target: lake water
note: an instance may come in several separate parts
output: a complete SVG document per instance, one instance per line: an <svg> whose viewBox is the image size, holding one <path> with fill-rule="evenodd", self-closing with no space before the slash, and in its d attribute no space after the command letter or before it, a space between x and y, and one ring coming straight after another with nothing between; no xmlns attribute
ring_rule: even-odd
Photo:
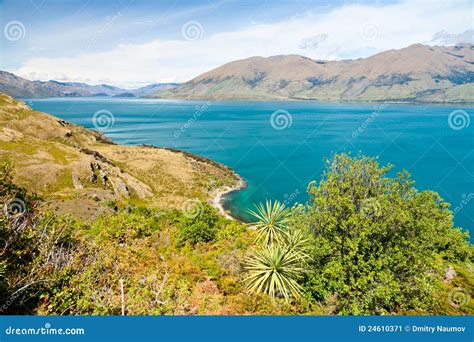
<svg viewBox="0 0 474 342"><path fill-rule="evenodd" d="M221 102L104 98L56 98L25 100L33 108L89 128L102 129L106 136L121 144L150 144L181 149L213 159L229 166L245 178L248 183L248 189L230 194L226 199L226 207L237 217L247 220L246 208L268 198L284 201L289 205L307 200L306 187L311 180L319 180L324 166L324 159L342 151L377 156L381 163L393 163L396 171L406 169L411 173L418 189L430 189L436 191L456 209L455 223L465 229L473 229L474 207L474 123L469 126L469 115L473 115L474 109L468 106L349 103L287 102Z"/></svg>

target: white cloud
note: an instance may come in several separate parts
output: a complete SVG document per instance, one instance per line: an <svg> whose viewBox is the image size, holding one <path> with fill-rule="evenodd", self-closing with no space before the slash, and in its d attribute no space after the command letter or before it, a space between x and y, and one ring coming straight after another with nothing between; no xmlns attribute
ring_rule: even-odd
<svg viewBox="0 0 474 342"><path fill-rule="evenodd" d="M301 49L317 49L318 46L327 39L328 35L326 34L318 34L318 35L308 38L306 38L302 39L300 45L299 45Z"/></svg>
<svg viewBox="0 0 474 342"><path fill-rule="evenodd" d="M183 82L211 69L227 62L256 55L263 56L282 54L300 54L317 59L334 59L362 57L385 50L404 47L414 43L430 41L435 33L442 30L455 34L461 33L471 27L472 13L471 1L437 1L417 0L382 6L356 5L346 5L324 14L308 13L303 16L292 17L276 23L260 24L244 27L238 30L207 35L203 24L203 38L196 40L156 39L144 44L121 44L108 51L82 54L72 57L43 58L39 57L29 59L18 69L13 71L21 76L31 79L89 82L88 83L107 83L120 86L133 87L156 82ZM320 40L309 49L301 42L310 41L315 37L327 37Z"/></svg>
<svg viewBox="0 0 474 342"><path fill-rule="evenodd" d="M470 29L472 30L467 30L459 34L452 34L443 30L435 33L430 43L434 44L447 45L454 45L460 43L467 43L474 44L474 30Z"/></svg>

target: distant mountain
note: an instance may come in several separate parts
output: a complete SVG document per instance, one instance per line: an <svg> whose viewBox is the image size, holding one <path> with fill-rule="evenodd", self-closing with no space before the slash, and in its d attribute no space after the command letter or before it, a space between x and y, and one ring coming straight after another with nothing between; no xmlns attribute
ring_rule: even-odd
<svg viewBox="0 0 474 342"><path fill-rule="evenodd" d="M93 96L99 94L104 94L110 96L116 95L122 93L127 92L127 90L112 86L104 84L96 85L89 85L84 83L72 82L60 82L52 80L48 81L35 81L33 82L51 90L60 96L71 96L72 93L76 96Z"/></svg>
<svg viewBox="0 0 474 342"><path fill-rule="evenodd" d="M116 97L135 97L135 95L133 93L129 92L125 92L123 93L122 93L115 95L112 96Z"/></svg>
<svg viewBox="0 0 474 342"><path fill-rule="evenodd" d="M17 98L36 97L47 97L56 96L56 93L54 91L34 82L25 79L8 72L0 71L0 91L9 95Z"/></svg>
<svg viewBox="0 0 474 342"><path fill-rule="evenodd" d="M180 84L178 83L158 83L154 84L148 85L147 86L132 90L131 92L136 96L138 97L145 96L152 93L157 91L158 90L169 90L174 88L178 86Z"/></svg>
<svg viewBox="0 0 474 342"><path fill-rule="evenodd" d="M257 57L234 61L200 75L189 81L169 90L159 90L148 96L156 98L205 99L250 99L263 100L308 99L333 101L338 100L381 100L404 101L451 102L463 101L474 102L474 46L470 44L462 44L450 47L415 44L403 49L386 51L369 57L352 60L330 61L313 60L299 55L282 55L265 58Z"/></svg>
<svg viewBox="0 0 474 342"><path fill-rule="evenodd" d="M175 83L158 83L135 89L125 89L105 84L95 85L90 85L85 83L71 82L60 82L52 80L48 81L31 81L20 77L5 71L0 71L0 91L17 98L57 97L72 97L101 96L139 97L146 95L159 89L164 89L169 90L179 85Z"/></svg>
<svg viewBox="0 0 474 342"><path fill-rule="evenodd" d="M0 70L0 91L15 97L109 96L197 99L308 100L336 101L357 100L443 102L474 102L474 44L460 44L450 47L415 44L403 49L386 51L369 57L353 60L327 61L315 60L297 55L284 55L269 57L253 57L229 63L205 73L183 84L169 83L158 83L135 89L124 89L104 84L98 85L89 85L84 83L49 81L30 81L7 72Z"/></svg>

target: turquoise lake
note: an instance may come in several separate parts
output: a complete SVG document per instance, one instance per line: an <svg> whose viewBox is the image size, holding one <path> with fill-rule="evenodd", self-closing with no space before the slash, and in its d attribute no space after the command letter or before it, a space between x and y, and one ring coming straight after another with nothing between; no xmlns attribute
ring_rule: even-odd
<svg viewBox="0 0 474 342"><path fill-rule="evenodd" d="M411 173L417 188L437 191L455 209L455 224L472 231L474 214L474 123L468 125L474 111L471 106L352 103L286 102L220 102L106 98L56 98L24 100L33 108L89 128L98 128L117 143L130 145L147 144L183 149L218 161L236 170L248 183L247 189L227 195L225 204L235 217L248 220L246 209L265 199L278 199L290 205L307 201L306 186L312 180L319 180L324 167L324 159L341 152L361 153L378 157L380 162L394 164L394 172L405 168Z"/></svg>

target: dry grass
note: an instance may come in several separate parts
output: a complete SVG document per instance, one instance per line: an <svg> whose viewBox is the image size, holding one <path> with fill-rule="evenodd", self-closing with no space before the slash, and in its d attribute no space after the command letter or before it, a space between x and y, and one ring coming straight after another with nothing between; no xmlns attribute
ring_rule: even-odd
<svg viewBox="0 0 474 342"><path fill-rule="evenodd" d="M50 207L59 212L69 212L81 218L87 218L107 201L148 205L153 207L168 208L180 208L184 201L191 198L209 199L211 192L219 186L232 185L236 183L235 173L225 167L201 157L195 157L186 153L147 146L136 147L113 145L98 133L69 123L47 114L34 111L24 104L0 93L0 161L10 160L15 168L15 182L42 196ZM107 174L107 181L105 185L101 182L101 173ZM100 169L92 170L91 165L98 165ZM91 180L95 173L96 181Z"/></svg>

